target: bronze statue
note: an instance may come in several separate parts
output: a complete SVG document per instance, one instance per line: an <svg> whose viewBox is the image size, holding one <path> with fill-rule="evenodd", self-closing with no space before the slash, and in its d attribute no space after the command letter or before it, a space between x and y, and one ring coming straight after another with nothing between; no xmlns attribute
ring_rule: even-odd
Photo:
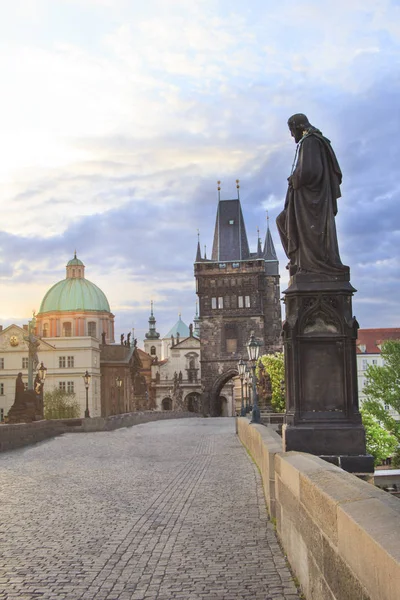
<svg viewBox="0 0 400 600"><path fill-rule="evenodd" d="M123 345L124 345L124 334L121 334L120 339L120 344Z"/></svg>
<svg viewBox="0 0 400 600"><path fill-rule="evenodd" d="M25 385L22 378L22 372L19 372L16 379L15 394L15 404L17 405L23 402L25 389Z"/></svg>
<svg viewBox="0 0 400 600"><path fill-rule="evenodd" d="M288 265L291 276L298 272L320 273L337 276L349 270L341 262L338 246L335 222L335 216L337 212L337 199L341 196L340 187L342 176L338 162L329 140L322 135L321 131L311 125L304 114L296 114L288 119L289 129L297 145L296 152L291 174L288 179L288 187L284 209L278 216L276 221L284 250L290 261Z"/></svg>

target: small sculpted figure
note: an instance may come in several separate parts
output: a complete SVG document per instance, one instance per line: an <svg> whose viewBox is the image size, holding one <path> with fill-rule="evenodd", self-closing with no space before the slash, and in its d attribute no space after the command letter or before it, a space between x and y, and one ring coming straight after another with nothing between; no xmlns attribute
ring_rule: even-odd
<svg viewBox="0 0 400 600"><path fill-rule="evenodd" d="M127 335L127 346L130 347L130 343L131 333L130 331Z"/></svg>
<svg viewBox="0 0 400 600"><path fill-rule="evenodd" d="M103 331L101 335L102 339L102 345L105 345L106 343L106 333L104 332Z"/></svg>
<svg viewBox="0 0 400 600"><path fill-rule="evenodd" d="M291 276L298 272L319 273L336 276L348 271L348 267L344 266L340 259L336 232L335 217L337 213L337 200L341 195L340 188L342 174L330 141L322 135L321 131L311 125L304 114L295 114L287 121L292 136L297 144L295 157L291 174L288 179L288 187L284 209L278 216L276 221L284 250L290 261L288 265Z"/></svg>
<svg viewBox="0 0 400 600"><path fill-rule="evenodd" d="M122 345L124 345L124 336L125 338L124 334L121 334L120 339L121 346Z"/></svg>
<svg viewBox="0 0 400 600"><path fill-rule="evenodd" d="M25 385L22 378L22 374L23 373L19 372L16 379L15 396L15 404L19 404L23 400L25 388Z"/></svg>

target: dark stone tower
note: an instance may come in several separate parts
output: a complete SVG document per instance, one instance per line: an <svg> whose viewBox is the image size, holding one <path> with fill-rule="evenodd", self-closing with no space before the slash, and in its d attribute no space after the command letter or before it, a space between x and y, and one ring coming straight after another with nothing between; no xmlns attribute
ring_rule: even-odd
<svg viewBox="0 0 400 600"><path fill-rule="evenodd" d="M203 411L217 417L221 412L219 397L220 391L227 381L238 374L237 363L241 357L247 359L246 345L253 330L261 345L260 354L281 350L281 317L279 275L279 266L270 231L268 226L263 250L259 240L257 252L250 253L239 196L239 185L237 185L238 198L233 200L223 200L219 198L211 259L202 258L199 241L194 269L200 309L201 375L203 390Z"/></svg>

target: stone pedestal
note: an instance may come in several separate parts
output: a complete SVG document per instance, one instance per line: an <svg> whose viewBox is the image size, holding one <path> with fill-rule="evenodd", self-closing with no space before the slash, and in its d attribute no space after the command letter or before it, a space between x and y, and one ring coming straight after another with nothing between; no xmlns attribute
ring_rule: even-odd
<svg viewBox="0 0 400 600"><path fill-rule="evenodd" d="M284 449L300 451L322 456L361 457L367 473L373 469L373 458L366 455L365 433L358 407L356 344L358 324L352 313L352 296L355 291L349 280L349 271L338 277L305 273L298 273L292 276L289 288L285 291L286 319L283 329L285 353L286 406L285 424L283 430Z"/></svg>
<svg viewBox="0 0 400 600"><path fill-rule="evenodd" d="M43 400L35 394L34 390L26 390L14 403L8 413L8 421L10 424L15 423L26 423L43 419Z"/></svg>

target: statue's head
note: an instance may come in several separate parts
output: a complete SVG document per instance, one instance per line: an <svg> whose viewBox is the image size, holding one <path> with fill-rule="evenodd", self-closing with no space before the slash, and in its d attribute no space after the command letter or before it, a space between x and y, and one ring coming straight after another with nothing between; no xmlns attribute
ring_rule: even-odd
<svg viewBox="0 0 400 600"><path fill-rule="evenodd" d="M304 133L307 129L311 127L307 117L303 113L299 113L291 116L288 120L288 126L292 136L297 144L300 141Z"/></svg>

